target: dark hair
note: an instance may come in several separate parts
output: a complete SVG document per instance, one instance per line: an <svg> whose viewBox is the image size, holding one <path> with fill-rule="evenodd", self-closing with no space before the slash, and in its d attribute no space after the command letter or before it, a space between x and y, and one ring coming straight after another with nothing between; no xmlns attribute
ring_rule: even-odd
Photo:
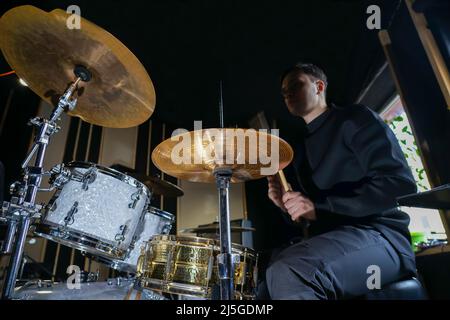
<svg viewBox="0 0 450 320"><path fill-rule="evenodd" d="M294 72L310 75L324 82L326 87L328 85L327 81L327 77L322 69L315 65L311 63L303 63L299 62L282 73L280 82L282 82L286 76Z"/></svg>

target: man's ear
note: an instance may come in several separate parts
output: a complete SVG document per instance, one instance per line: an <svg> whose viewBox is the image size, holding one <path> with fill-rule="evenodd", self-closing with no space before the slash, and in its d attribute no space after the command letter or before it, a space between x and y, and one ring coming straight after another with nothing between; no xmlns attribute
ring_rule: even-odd
<svg viewBox="0 0 450 320"><path fill-rule="evenodd" d="M325 90L325 85L324 81L320 80L317 80L316 82L317 94L323 93Z"/></svg>

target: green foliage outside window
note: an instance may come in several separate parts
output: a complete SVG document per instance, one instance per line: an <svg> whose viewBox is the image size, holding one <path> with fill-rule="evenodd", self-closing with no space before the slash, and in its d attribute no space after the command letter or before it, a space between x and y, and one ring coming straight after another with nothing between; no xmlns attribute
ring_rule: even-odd
<svg viewBox="0 0 450 320"><path fill-rule="evenodd" d="M420 152L411 129L411 127L405 112L393 118L391 121L387 122L395 134L398 140L405 157L412 171L418 187L418 191L422 192L430 189L430 185L423 166L420 156Z"/></svg>

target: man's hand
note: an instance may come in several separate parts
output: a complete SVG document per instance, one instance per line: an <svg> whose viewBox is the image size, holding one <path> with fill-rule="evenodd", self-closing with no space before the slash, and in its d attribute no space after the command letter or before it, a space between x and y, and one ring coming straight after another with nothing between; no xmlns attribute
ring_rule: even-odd
<svg viewBox="0 0 450 320"><path fill-rule="evenodd" d="M316 218L314 205L308 198L304 196L299 192L292 192L294 191L285 192L281 185L278 175L275 176L268 176L268 196L276 206L278 206L282 211L286 212L290 215L292 220L298 222L300 218L304 218L310 220L315 220Z"/></svg>
<svg viewBox="0 0 450 320"><path fill-rule="evenodd" d="M285 192L284 191L279 180L278 176L269 176L267 177L268 181L268 196L271 201L283 211L287 213L287 210L284 205L282 198Z"/></svg>
<svg viewBox="0 0 450 320"><path fill-rule="evenodd" d="M302 218L310 220L316 220L316 216L315 209L313 202L308 198L304 196L299 192L290 191L283 194L282 199L283 205L291 217L292 221L298 222Z"/></svg>

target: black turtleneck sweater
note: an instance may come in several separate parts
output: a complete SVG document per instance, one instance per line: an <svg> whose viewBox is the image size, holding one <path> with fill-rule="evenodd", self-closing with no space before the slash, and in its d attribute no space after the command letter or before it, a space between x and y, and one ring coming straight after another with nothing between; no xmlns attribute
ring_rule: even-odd
<svg viewBox="0 0 450 320"><path fill-rule="evenodd" d="M301 192L311 199L315 205L317 220L311 222L309 232L311 236L330 231L341 225L352 225L375 228L389 241L400 254L406 256L410 264L413 258L408 228L409 215L397 209L396 197L416 192L416 184L395 135L377 114L366 107L357 104L343 108L331 104L327 110L308 124L301 118L299 138L294 147L295 156L292 165Z"/></svg>

